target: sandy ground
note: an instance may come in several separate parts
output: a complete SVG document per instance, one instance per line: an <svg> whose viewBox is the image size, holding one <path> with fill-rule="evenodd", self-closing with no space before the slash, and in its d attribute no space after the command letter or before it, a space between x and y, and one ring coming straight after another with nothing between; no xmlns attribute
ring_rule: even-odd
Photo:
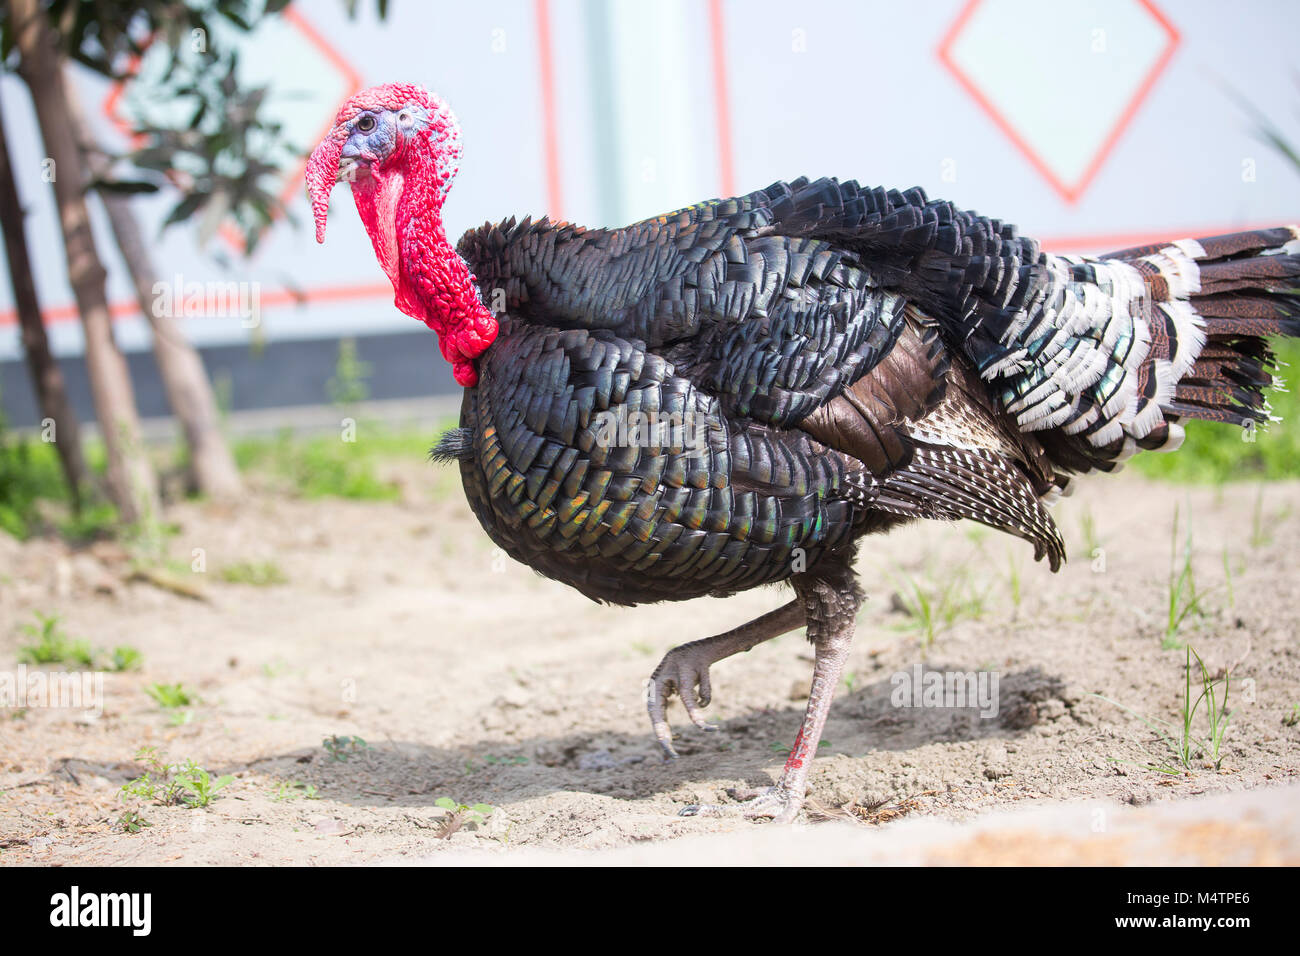
<svg viewBox="0 0 1300 956"><path fill-rule="evenodd" d="M1055 577L1020 542L972 526L929 524L866 542L859 567L869 600L811 779L809 809L794 828L675 815L688 802L725 800L725 787L765 785L775 778L798 723L811 669L810 648L797 632L713 668L715 735L696 731L674 703L682 759L660 761L641 705L642 682L671 645L727 629L786 600L772 588L732 598L629 609L605 609L497 554L470 516L453 473L410 462L389 469L404 489L400 503L297 500L263 489L235 509L185 502L170 508L172 556L188 565L200 548L207 570L186 577L205 594L197 601L131 578L125 552L110 542L73 552L56 540L0 541L0 670L13 669L34 611L60 613L66 633L104 649L130 644L143 654L142 670L104 675L102 715L65 707L0 708L0 864L235 864L511 861L680 862L683 854L769 861L1297 863L1300 724L1288 720L1300 702L1300 578L1293 567L1300 524L1300 483L1185 490L1128 477L1094 479L1056 509L1072 561ZM1164 649L1174 512L1192 516L1194 566L1205 613L1190 615L1180 631L1216 673L1232 669L1231 714L1217 770L1202 758L1177 776L1142 768L1171 755L1137 716L1176 720L1183 693L1183 650ZM235 778L205 810L122 799L118 788L142 771L134 756L143 745ZM891 677L920 665L927 671L997 671L1000 693L995 717L967 708L896 708ZM966 607L925 646L899 603L909 580L950 589ZM271 560L288 581L261 587L224 582L219 570L237 562ZM142 689L153 682L181 683L201 699L181 712L164 712ZM438 799L495 807L481 823L444 811ZM336 760L322 743L333 735L366 741ZM117 823L128 808L152 825L128 834Z"/></svg>

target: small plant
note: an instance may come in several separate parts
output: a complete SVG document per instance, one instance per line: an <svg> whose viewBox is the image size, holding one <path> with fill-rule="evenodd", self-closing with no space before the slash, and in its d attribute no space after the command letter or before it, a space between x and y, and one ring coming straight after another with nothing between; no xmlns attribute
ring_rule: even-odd
<svg viewBox="0 0 1300 956"><path fill-rule="evenodd" d="M1132 709L1100 695L1094 695L1136 717L1152 730L1173 756L1174 762L1165 761L1138 765L1145 769L1173 776L1192 771L1194 759L1204 759L1217 771L1222 763L1221 746L1231 715L1227 708L1230 686L1230 675L1226 673L1220 678L1212 678L1199 655L1189 645L1186 649L1184 698L1180 711L1181 726L1157 718L1143 716ZM1195 715L1204 702L1209 732L1199 737L1193 730ZM1200 693L1193 699L1193 657L1199 671ZM1222 684L1222 698L1217 692Z"/></svg>
<svg viewBox="0 0 1300 956"><path fill-rule="evenodd" d="M287 584L287 577L277 564L271 561L259 562L244 561L224 567L220 573L223 580L232 583L262 587Z"/></svg>
<svg viewBox="0 0 1300 956"><path fill-rule="evenodd" d="M148 821L137 811L131 810L123 813L116 822L117 827L123 832L128 833L138 833L144 828L154 825Z"/></svg>
<svg viewBox="0 0 1300 956"><path fill-rule="evenodd" d="M138 649L124 645L113 648L108 668L113 671L120 672L139 670L143 662L143 656Z"/></svg>
<svg viewBox="0 0 1300 956"><path fill-rule="evenodd" d="M165 806L177 804L193 809L207 807L220 791L234 780L233 775L223 775L214 779L209 772L189 758L182 764L166 763L155 747L144 747L137 752L136 759L145 765L145 773L123 785L120 792L123 798L132 797Z"/></svg>
<svg viewBox="0 0 1300 956"><path fill-rule="evenodd" d="M334 376L327 382L326 389L332 403L342 408L349 408L369 398L367 380L372 370L372 364L362 361L359 357L356 338L345 338L340 341Z"/></svg>
<svg viewBox="0 0 1300 956"><path fill-rule="evenodd" d="M964 566L954 570L942 586L923 585L915 578L900 571L901 582L895 579L898 602L908 619L900 628L917 632L922 649L931 645L939 634L950 628L961 619L978 619L984 613L986 594L974 590Z"/></svg>
<svg viewBox="0 0 1300 956"><path fill-rule="evenodd" d="M1293 705L1292 709L1282 720L1283 725L1289 727L1294 727L1300 724L1300 702Z"/></svg>
<svg viewBox="0 0 1300 956"><path fill-rule="evenodd" d="M33 644L21 646L18 651L18 662L34 665L66 663L93 669L96 655L87 641L70 639L62 630L59 615L34 612L37 622L21 625L20 630L34 640Z"/></svg>
<svg viewBox="0 0 1300 956"><path fill-rule="evenodd" d="M483 757L485 765L525 765L529 763L529 758L522 755L509 755L505 756L487 755Z"/></svg>
<svg viewBox="0 0 1300 956"><path fill-rule="evenodd" d="M1193 544L1192 533L1189 525L1180 556L1178 543L1179 511L1176 505L1171 542L1171 563L1168 585L1168 600L1166 629L1162 644L1163 649L1172 649L1184 646L1177 635L1190 614L1203 615L1202 602L1214 589L1204 592L1198 591L1192 566Z"/></svg>
<svg viewBox="0 0 1300 956"><path fill-rule="evenodd" d="M489 804L481 803L465 805L445 796L434 801L434 805L450 812L437 832L437 836L444 839L448 838L466 824L472 824L476 827L483 825L496 808Z"/></svg>
<svg viewBox="0 0 1300 956"><path fill-rule="evenodd" d="M1008 582L1010 595L1014 609L1018 611L1021 605L1022 599L1022 592L1020 571L1019 566L1015 559L1014 555L1009 555L1009 577Z"/></svg>
<svg viewBox="0 0 1300 956"><path fill-rule="evenodd" d="M176 787L172 780L175 767L165 762L155 747L147 746L139 749L134 758L145 766L145 772L122 786L121 793L123 797L129 796L148 801L154 801L162 805L168 805L176 800Z"/></svg>
<svg viewBox="0 0 1300 956"><path fill-rule="evenodd" d="M1258 487L1254 503L1252 518L1252 527L1250 539L1250 547L1255 548L1263 547L1271 543L1272 535L1265 524L1263 516L1263 484Z"/></svg>
<svg viewBox="0 0 1300 956"><path fill-rule="evenodd" d="M167 684L156 682L145 687L143 691L162 708L166 710L174 710L190 706L198 702L198 698L185 689L181 683Z"/></svg>
<svg viewBox="0 0 1300 956"><path fill-rule="evenodd" d="M272 796L274 800L282 802L300 799L316 800L320 799L317 789L312 785L294 781L284 781L279 784L276 791Z"/></svg>
<svg viewBox="0 0 1300 956"><path fill-rule="evenodd" d="M339 762L346 762L352 757L369 751L372 747L361 737L333 735L323 739L323 747L333 760Z"/></svg>
<svg viewBox="0 0 1300 956"><path fill-rule="evenodd" d="M1227 595L1228 605L1229 609L1235 609L1235 593L1233 585L1233 573L1227 546L1223 550L1223 562L1225 578L1225 586Z"/></svg>
<svg viewBox="0 0 1300 956"><path fill-rule="evenodd" d="M1089 560L1093 557L1101 546L1097 531L1094 517L1090 509L1085 507L1080 517L1080 528L1084 543L1085 555Z"/></svg>
<svg viewBox="0 0 1300 956"><path fill-rule="evenodd" d="M60 627L60 615L35 612L36 622L22 625L20 630L33 639L34 643L21 646L18 651L18 662L32 665L69 664L89 669L103 669L118 672L140 669L143 658L138 650L128 646L117 646L110 655L101 649L95 649L86 640L69 638Z"/></svg>
<svg viewBox="0 0 1300 956"><path fill-rule="evenodd" d="M208 806L219 791L234 781L233 775L227 774L213 779L208 771L196 764L193 760L189 759L176 771L175 782L182 791L181 798L185 805L191 808L200 808Z"/></svg>
<svg viewBox="0 0 1300 956"><path fill-rule="evenodd" d="M289 671L289 664L281 658L276 658L275 660L263 663L261 667L262 674L266 677L272 679L281 676Z"/></svg>

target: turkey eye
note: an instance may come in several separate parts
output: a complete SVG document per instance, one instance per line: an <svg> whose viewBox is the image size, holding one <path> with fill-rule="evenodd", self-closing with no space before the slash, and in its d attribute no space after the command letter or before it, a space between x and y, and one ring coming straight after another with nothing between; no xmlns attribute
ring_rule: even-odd
<svg viewBox="0 0 1300 956"><path fill-rule="evenodd" d="M356 128L363 132L370 132L376 127L376 119L371 114L363 114L357 121Z"/></svg>

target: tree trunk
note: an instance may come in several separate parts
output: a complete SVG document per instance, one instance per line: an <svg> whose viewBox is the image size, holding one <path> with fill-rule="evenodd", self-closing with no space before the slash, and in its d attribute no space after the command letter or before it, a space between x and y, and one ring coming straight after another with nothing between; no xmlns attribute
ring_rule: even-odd
<svg viewBox="0 0 1300 956"><path fill-rule="evenodd" d="M3 120L3 108L0 104L0 214L9 271L25 356L42 416L53 428L42 427L42 438L54 442L75 511L80 509L81 491L88 478L81 447L78 421L67 396L61 369L52 356L41 314L32 276L25 231L24 214L16 188Z"/></svg>
<svg viewBox="0 0 1300 956"><path fill-rule="evenodd" d="M124 523L152 525L158 516L157 478L142 441L132 386L125 360L114 339L105 288L106 272L95 247L84 197L85 180L79 150L69 122L68 94L64 87L56 39L37 0L12 0L11 17L20 58L19 73L30 90L49 159L53 160L54 188L62 229L70 283L75 296L85 335L85 355L96 412L106 450L108 491Z"/></svg>
<svg viewBox="0 0 1300 956"><path fill-rule="evenodd" d="M155 283L159 280L128 197L102 189L99 193L107 214L119 249L129 271L140 308L152 327L155 357L171 409L181 424L190 453L191 473L195 489L212 498L229 500L238 496L242 488L239 472L219 427L217 404L205 369L197 350L186 340L173 316L155 314ZM94 180L109 178L112 163L94 141L79 104L72 103L71 124L83 150L86 166ZM174 290L174 295L180 296L183 290Z"/></svg>

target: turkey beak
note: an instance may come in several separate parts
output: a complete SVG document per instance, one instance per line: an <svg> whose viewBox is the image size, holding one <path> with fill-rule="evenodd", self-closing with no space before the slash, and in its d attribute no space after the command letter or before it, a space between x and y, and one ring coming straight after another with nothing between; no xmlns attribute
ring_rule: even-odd
<svg viewBox="0 0 1300 956"><path fill-rule="evenodd" d="M340 168L341 155L346 141L347 133L345 129L336 129L316 147L307 162L305 172L308 193L312 207L317 243L324 242L330 193L336 182L345 177L345 171Z"/></svg>

